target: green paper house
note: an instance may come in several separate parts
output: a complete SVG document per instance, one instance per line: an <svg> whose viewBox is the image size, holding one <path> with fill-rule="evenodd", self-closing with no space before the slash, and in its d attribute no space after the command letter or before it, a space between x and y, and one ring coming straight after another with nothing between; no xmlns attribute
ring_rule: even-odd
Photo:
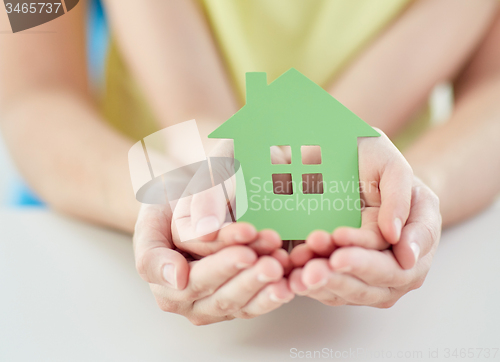
<svg viewBox="0 0 500 362"><path fill-rule="evenodd" d="M360 200L358 164L357 138L380 136L377 132L323 89L298 71L292 68L268 85L265 72L246 72L246 104L222 125L209 135L210 138L234 139L234 158L240 162L243 178L236 181L236 219L254 224L258 230L269 228L277 231L283 240L304 240L310 232L320 229L330 232L340 226L360 227L362 204ZM278 146L286 152L291 152L290 163L273 164L271 157L273 146Z"/></svg>

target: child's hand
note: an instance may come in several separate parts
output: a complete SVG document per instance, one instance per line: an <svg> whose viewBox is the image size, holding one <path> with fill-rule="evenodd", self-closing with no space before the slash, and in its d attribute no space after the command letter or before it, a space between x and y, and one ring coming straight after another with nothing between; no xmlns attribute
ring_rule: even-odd
<svg viewBox="0 0 500 362"><path fill-rule="evenodd" d="M173 246L170 227L171 223L171 209L162 205L142 205L139 215L134 236L134 251L137 269L141 277L149 283L158 305L164 311L183 315L196 325L208 324L236 318L254 318L277 308L293 299L294 295L289 289L284 273L283 265L271 256L259 256L247 246L230 246L200 260L195 260L185 255ZM234 237L227 232L229 238Z"/></svg>
<svg viewBox="0 0 500 362"><path fill-rule="evenodd" d="M439 211L439 201L434 193L418 179L414 178L412 188L411 211L398 243L392 246L392 250L377 251L355 246L339 247L329 257L310 260L302 267L295 268L289 277L290 288L297 294L308 296L328 305L340 305L344 304L363 305L386 308L391 306L406 293L421 286L431 265L433 257L439 243L441 228L441 217ZM308 244L314 244L317 248L323 242L323 249L332 245L330 235L316 232L307 239ZM419 250L414 254L409 250ZM417 247L410 247L414 243Z"/></svg>
<svg viewBox="0 0 500 362"><path fill-rule="evenodd" d="M185 197L181 198L174 206L172 225L173 240L176 247L194 256L203 257L214 253L225 247L233 245L247 245L259 255L271 255L280 261L285 269L289 269L288 255L285 250L281 249L282 241L277 233L272 230L263 230L258 233L253 225L246 223L232 222L231 212L235 212L235 185L233 153L232 141L221 141L215 148L210 157L216 157L224 161L219 163L211 162L211 174L208 169L200 169L191 180L185 192ZM225 193L221 185L199 187L216 172L219 179L228 180L225 184ZM278 148L274 153L276 158L287 157ZM201 193L199 189L205 189Z"/></svg>
<svg viewBox="0 0 500 362"><path fill-rule="evenodd" d="M360 138L358 142L359 166L361 197L365 207L362 211L362 223L361 228L339 227L331 234L319 231L311 234L304 244L299 245L292 251L291 258L295 266L302 266L314 256L327 257L338 247L345 246L357 246L369 249L383 250L399 242L402 230L407 221L410 211L413 178L413 173L408 163L402 155L382 131L378 130L382 137L366 138ZM420 246L415 242L411 244L404 243L397 248L396 257L401 266L405 269L413 267L418 257ZM437 220L427 220L430 229Z"/></svg>

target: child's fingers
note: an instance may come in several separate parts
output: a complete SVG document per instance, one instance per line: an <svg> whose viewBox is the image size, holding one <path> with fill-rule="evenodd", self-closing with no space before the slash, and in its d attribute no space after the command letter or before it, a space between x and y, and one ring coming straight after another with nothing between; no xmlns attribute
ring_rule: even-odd
<svg viewBox="0 0 500 362"><path fill-rule="evenodd" d="M346 303L356 305L372 305L388 299L390 296L390 288L386 288L376 287L368 285L359 279L348 274L342 273L332 272L326 259L317 259L308 263L303 269L302 278L304 284L308 286L309 292L307 295L313 298L324 302L327 301L329 305L341 305Z"/></svg>
<svg viewBox="0 0 500 362"><path fill-rule="evenodd" d="M287 251L281 248L279 248L272 252L271 255L273 257L280 262L284 270L284 275L288 275L292 270L293 266L289 255Z"/></svg>
<svg viewBox="0 0 500 362"><path fill-rule="evenodd" d="M210 241L215 240L217 233L221 228L225 220L228 209L226 198L221 185L219 185L202 192L197 193L192 196L191 209L191 223L194 232L194 236L203 241Z"/></svg>
<svg viewBox="0 0 500 362"><path fill-rule="evenodd" d="M294 267L301 267L305 265L309 260L313 258L315 254L314 253L306 243L305 243L297 245L293 248L290 254L290 259Z"/></svg>
<svg viewBox="0 0 500 362"><path fill-rule="evenodd" d="M280 281L270 284L265 287L244 306L239 312L235 313L235 317L247 319L256 317L267 313L280 307L282 304L290 302L295 296L290 290L285 279L281 279Z"/></svg>
<svg viewBox="0 0 500 362"><path fill-rule="evenodd" d="M328 259L321 258L319 259L312 260L306 264L303 268L302 277L302 281L305 286L310 290L314 290L323 287L327 283L329 275L331 271L330 267L328 263Z"/></svg>
<svg viewBox="0 0 500 362"><path fill-rule="evenodd" d="M335 245L340 246L357 246L377 250L385 250L391 245L386 242L379 231L377 223L372 223L372 225L365 225L360 229L349 227L340 227L335 230L332 235Z"/></svg>
<svg viewBox="0 0 500 362"><path fill-rule="evenodd" d="M382 250L387 249L390 245L384 238L381 232L377 221L379 212L379 207L365 207L362 213L362 223L361 228L344 227L340 227L335 230L332 235L335 245L340 246L360 246L369 249Z"/></svg>
<svg viewBox="0 0 500 362"><path fill-rule="evenodd" d="M239 222L235 223L232 223L225 226L226 224L223 225L217 236L217 240L222 242L225 245L244 244L248 244L256 241L259 235L255 227L251 224L243 222Z"/></svg>
<svg viewBox="0 0 500 362"><path fill-rule="evenodd" d="M142 279L149 283L156 284L176 289L182 289L186 287L189 267L185 258L178 252L166 247L161 241L147 240L136 240L136 267L138 272Z"/></svg>
<svg viewBox="0 0 500 362"><path fill-rule="evenodd" d="M306 243L313 252L318 255L326 257L331 255L331 253L335 250L335 246L332 239L331 235L325 231L318 230L311 233L306 239Z"/></svg>
<svg viewBox="0 0 500 362"><path fill-rule="evenodd" d="M274 251L282 246L282 241L278 233L273 230L267 229L259 232L256 240L249 244L249 248L250 247L260 255L266 255L270 254Z"/></svg>
<svg viewBox="0 0 500 362"><path fill-rule="evenodd" d="M412 271L402 269L393 255L391 251L383 251L369 250L359 247L346 247L337 249L330 258L330 264L334 272L347 273L373 286L397 288L408 284L414 277L415 273Z"/></svg>
<svg viewBox="0 0 500 362"><path fill-rule="evenodd" d="M189 218L185 218L176 221L172 226L172 233L174 237L174 241L176 246L186 252L200 256L206 256L214 253L225 247L234 245L247 244L255 240L257 236L257 231L253 226L247 223L224 223L215 240L208 242L197 239L199 238L192 237L185 239L179 239L177 228L186 228L185 224L189 226L190 222Z"/></svg>
<svg viewBox="0 0 500 362"><path fill-rule="evenodd" d="M188 240L181 243L176 238L176 245L186 251L193 254L204 256L212 254L225 247L236 245L241 245L246 244L259 255L267 255L272 254L275 250L280 249L282 245L282 241L277 233L272 230L264 230L258 233L253 225L243 222L237 222L235 223L227 223L223 224L221 230L219 231L215 240L208 242L197 239Z"/></svg>

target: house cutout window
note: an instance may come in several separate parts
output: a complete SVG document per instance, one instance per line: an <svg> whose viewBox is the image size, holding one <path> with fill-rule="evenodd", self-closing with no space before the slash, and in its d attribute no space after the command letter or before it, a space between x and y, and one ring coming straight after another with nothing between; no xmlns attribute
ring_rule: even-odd
<svg viewBox="0 0 500 362"><path fill-rule="evenodd" d="M293 193L292 180L292 175L289 173L283 173L281 174L272 174L273 188L273 190L274 194L283 195L292 195Z"/></svg>
<svg viewBox="0 0 500 362"><path fill-rule="evenodd" d="M291 164L291 146L283 145L279 146L271 146L270 149L271 163L274 164Z"/></svg>
<svg viewBox="0 0 500 362"><path fill-rule="evenodd" d="M307 146L301 146L301 151L302 163L305 165L320 164L322 163L321 148L319 145L309 145Z"/></svg>
<svg viewBox="0 0 500 362"><path fill-rule="evenodd" d="M324 193L323 186L323 177L321 173L312 173L308 174L303 174L302 177L302 182L303 194L322 194Z"/></svg>

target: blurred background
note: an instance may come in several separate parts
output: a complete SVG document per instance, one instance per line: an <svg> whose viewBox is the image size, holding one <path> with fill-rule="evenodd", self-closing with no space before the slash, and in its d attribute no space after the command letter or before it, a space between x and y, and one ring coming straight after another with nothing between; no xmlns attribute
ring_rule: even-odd
<svg viewBox="0 0 500 362"><path fill-rule="evenodd" d="M89 0L87 11L87 60L90 85L97 97L103 88L104 73L108 44L109 32L104 10L100 0ZM30 190L16 170L14 164L10 158L3 139L0 132L0 207L45 207L43 203ZM431 122L438 123L446 121L451 114L453 106L453 93L452 86L447 83L443 83L436 86L429 99L429 109Z"/></svg>
<svg viewBox="0 0 500 362"><path fill-rule="evenodd" d="M8 156L7 151L5 147L3 139L0 138L0 199L0 205L4 206L7 204L7 200L9 187L9 182L16 178L16 172L12 163Z"/></svg>

